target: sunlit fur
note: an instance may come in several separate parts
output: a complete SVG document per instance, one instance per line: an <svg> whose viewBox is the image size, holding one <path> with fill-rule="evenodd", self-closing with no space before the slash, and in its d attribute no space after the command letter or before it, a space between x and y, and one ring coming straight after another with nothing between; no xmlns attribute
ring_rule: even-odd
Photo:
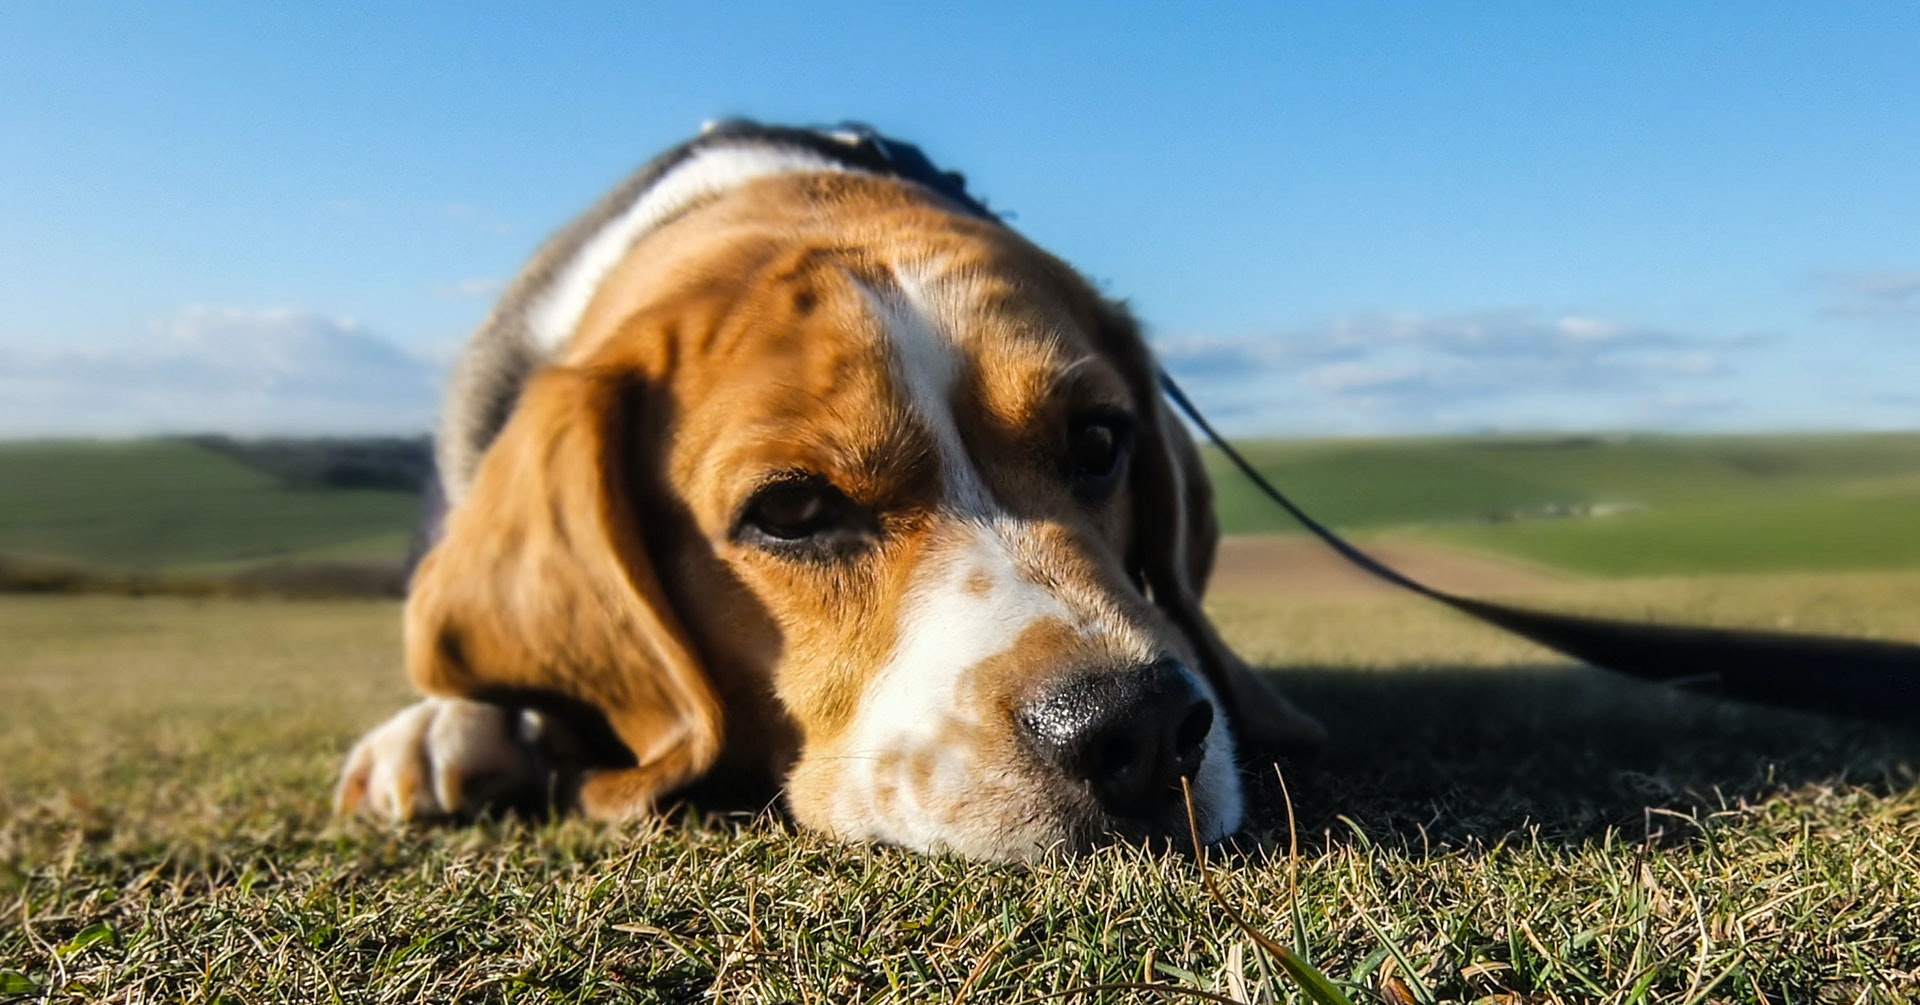
<svg viewBox="0 0 1920 1005"><path fill-rule="evenodd" d="M1111 825L1081 786L1042 766L1018 738L1015 709L1075 674L1133 667L1170 654L1191 667L1217 714L1195 789L1204 834L1236 829L1242 812L1234 749L1311 743L1315 728L1222 648L1197 603L1215 544L1209 497L1190 442L1157 402L1150 359L1131 321L1068 268L1003 227L958 214L911 184L853 173L791 173L748 179L649 232L608 269L558 355L529 379L416 579L407 614L409 674L428 694L481 698L553 692L598 708L635 762L593 772L579 793L586 812L611 819L646 812L657 799L698 780L766 778L783 785L796 820L835 835L1001 859L1096 841ZM800 470L824 477L879 522L869 547L832 560L795 559L736 535L740 507L767 477ZM1068 417L1099 407L1134 413L1142 429L1126 481L1111 499L1089 503L1073 494L1058 461Z"/></svg>

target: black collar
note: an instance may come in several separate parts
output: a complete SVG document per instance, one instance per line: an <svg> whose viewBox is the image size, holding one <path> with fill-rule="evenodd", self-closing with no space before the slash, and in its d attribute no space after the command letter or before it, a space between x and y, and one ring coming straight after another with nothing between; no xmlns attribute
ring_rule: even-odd
<svg viewBox="0 0 1920 1005"><path fill-rule="evenodd" d="M684 148L689 152L718 145L760 145L801 148L857 171L909 181L931 191L971 216L998 223L1001 219L967 191L964 175L937 167L917 145L884 135L867 124L851 122L825 128L802 128L767 125L745 119L727 119L707 124L699 137Z"/></svg>

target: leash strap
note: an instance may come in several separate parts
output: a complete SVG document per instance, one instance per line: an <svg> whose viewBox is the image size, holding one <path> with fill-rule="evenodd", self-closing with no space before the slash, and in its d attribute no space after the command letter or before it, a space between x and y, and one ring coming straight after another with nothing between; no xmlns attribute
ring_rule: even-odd
<svg viewBox="0 0 1920 1005"><path fill-rule="evenodd" d="M1656 625L1535 610L1460 596L1419 582L1372 557L1306 513L1275 486L1208 422L1171 376L1162 369L1158 378L1164 394L1259 491L1350 563L1377 578L1440 603L1476 619L1603 669L1696 692L1809 711L1920 727L1920 646L1867 639L1695 626Z"/></svg>
<svg viewBox="0 0 1920 1005"><path fill-rule="evenodd" d="M1607 670L1696 692L1809 711L1920 726L1920 646L1854 638L1690 626L1656 625L1535 610L1461 596L1424 584L1373 558L1309 515L1264 477L1206 419L1165 370L1157 375L1165 395L1257 489L1350 563L1374 577L1560 653ZM809 145L853 165L898 176L927 187L977 217L998 222L999 216L968 193L962 175L940 169L917 147L855 122L824 130L786 130L737 121L719 126L719 133Z"/></svg>

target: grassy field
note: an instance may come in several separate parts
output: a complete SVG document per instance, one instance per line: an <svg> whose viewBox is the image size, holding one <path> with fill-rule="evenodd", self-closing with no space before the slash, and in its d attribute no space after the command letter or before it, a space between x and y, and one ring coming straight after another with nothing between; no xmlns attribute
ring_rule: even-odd
<svg viewBox="0 0 1920 1005"><path fill-rule="evenodd" d="M324 799L339 757L353 738L408 699L397 672L398 609L389 601L0 596L0 1001L1020 1001L1095 983L1146 980L1258 1001L1298 1000L1266 959L1205 897L1190 855L1119 847L1079 860L1005 869L821 841L768 814L685 807L663 822L621 830L564 822L396 832L328 820ZM1335 731L1331 751L1287 769L1302 821L1298 899L1290 899L1281 799L1261 773L1254 826L1211 859L1228 897L1367 1001L1403 986L1413 1000L1887 1002L1920 996L1920 738L1896 731L1716 705L1580 671L1402 597L1368 592L1294 552L1247 542L1213 606L1230 634ZM1255 444L1258 463L1314 512L1432 573L1600 613L1920 639L1920 435L1759 438L1504 439ZM418 506L380 467L327 487L324 450L144 442L0 444L0 558L163 577L218 577L290 563L395 564ZM1233 532L1293 531L1235 478L1219 477L1223 522ZM1066 1001L1158 1001L1171 992L1113 991ZM1448 559L1463 547L1531 566Z"/></svg>
<svg viewBox="0 0 1920 1005"><path fill-rule="evenodd" d="M1920 434L1750 437L1492 438L1252 443L1247 452L1257 465L1310 512L1337 527L1371 536L1406 537L1473 548L1584 574L1621 575L1913 568L1920 565ZM1213 457L1222 523L1233 533L1294 532L1289 520Z"/></svg>
<svg viewBox="0 0 1920 1005"><path fill-rule="evenodd" d="M420 508L416 492L394 490L295 488L274 475L208 447L180 440L0 442L0 555L75 563L98 568L150 572L187 572L236 568L270 560L396 561Z"/></svg>
<svg viewBox="0 0 1920 1005"><path fill-rule="evenodd" d="M1362 537L1465 548L1578 574L1633 576L1710 572L1920 569L1920 434L1774 437L1493 438L1251 443L1249 451L1264 470L1320 518ZM0 443L0 558L61 563L99 571L193 578L234 574L267 565L334 563L394 566L403 553L418 510L416 493L402 488L326 487L313 474L325 461L364 464L366 451L351 443L225 445L177 440ZM1296 533L1296 527L1216 462L1222 522L1230 533ZM393 469L344 471L346 485L405 481L413 465ZM406 444L377 444L404 455Z"/></svg>
<svg viewBox="0 0 1920 1005"><path fill-rule="evenodd" d="M1192 858L1174 851L1115 847L1082 859L1008 868L819 841L773 815L684 810L656 823L615 830L573 822L398 831L329 821L325 794L345 745L407 698L397 673L398 611L390 602L0 596L0 1000L251 1002L592 1001L1019 1002L1093 983L1146 980L1258 1002L1298 1000L1251 943L1204 896ZM1536 652L1398 596L1347 593L1300 597L1223 596L1214 605L1228 633L1334 730L1329 752L1286 768L1301 822L1297 899L1290 897L1283 810L1274 785L1258 775L1255 826L1209 858L1226 897L1365 1001L1424 1001L1893 1002L1920 994L1920 738L1896 731L1716 705L1562 666ZM1533 598L1591 610L1920 638L1920 572L1650 579L1570 583ZM1159 992L1115 991L1057 1001L1179 1001Z"/></svg>

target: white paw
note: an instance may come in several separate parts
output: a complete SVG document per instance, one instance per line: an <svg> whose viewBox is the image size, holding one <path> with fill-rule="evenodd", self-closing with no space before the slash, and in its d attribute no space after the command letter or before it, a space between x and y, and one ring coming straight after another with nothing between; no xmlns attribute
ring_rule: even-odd
<svg viewBox="0 0 1920 1005"><path fill-rule="evenodd" d="M548 772L537 750L549 725L538 712L455 698L428 698L406 708L364 736L349 753L333 797L336 813L358 812L395 821L474 816L490 808L520 804L545 796Z"/></svg>

